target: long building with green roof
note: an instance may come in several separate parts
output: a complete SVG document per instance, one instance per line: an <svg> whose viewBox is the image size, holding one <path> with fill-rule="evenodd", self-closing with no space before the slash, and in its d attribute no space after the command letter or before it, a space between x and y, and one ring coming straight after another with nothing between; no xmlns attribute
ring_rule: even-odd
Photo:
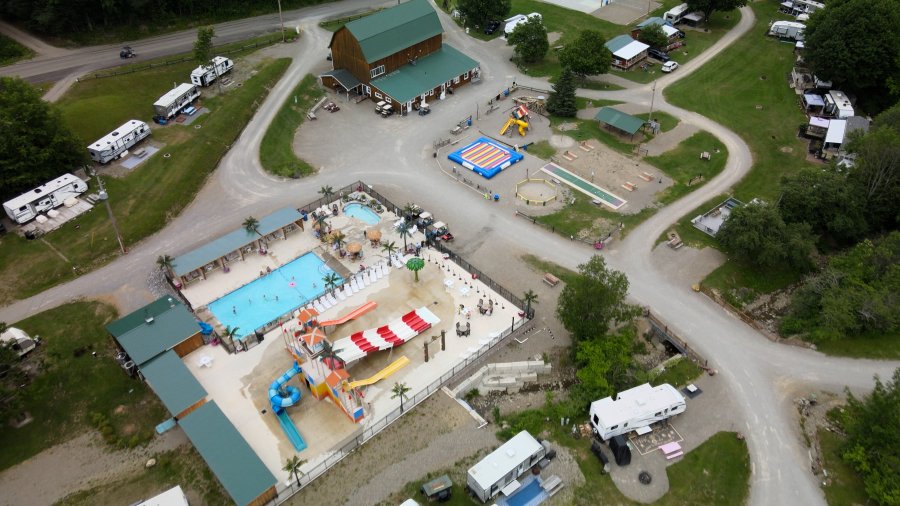
<svg viewBox="0 0 900 506"><path fill-rule="evenodd" d="M323 84L340 92L352 92L391 104L396 112L403 113L419 108L420 104L443 98L455 88L477 79L480 71L478 62L442 41L443 28L435 10L427 0L410 0L396 6L382 10L346 24L334 33L330 45L333 69L321 75Z"/></svg>

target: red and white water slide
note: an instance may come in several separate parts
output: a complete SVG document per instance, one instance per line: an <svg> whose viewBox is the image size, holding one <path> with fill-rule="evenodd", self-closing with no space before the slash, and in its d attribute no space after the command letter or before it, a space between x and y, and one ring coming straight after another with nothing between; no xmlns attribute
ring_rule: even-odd
<svg viewBox="0 0 900 506"><path fill-rule="evenodd" d="M353 362L362 358L370 353L390 349L403 344L440 321L438 317L427 308L423 306L381 327L358 332L334 342L333 348L338 356L347 363Z"/></svg>
<svg viewBox="0 0 900 506"><path fill-rule="evenodd" d="M319 322L319 326L324 327L342 324L355 319L370 311L376 307L377 303L373 301L369 301L342 316L332 320L323 321Z"/></svg>

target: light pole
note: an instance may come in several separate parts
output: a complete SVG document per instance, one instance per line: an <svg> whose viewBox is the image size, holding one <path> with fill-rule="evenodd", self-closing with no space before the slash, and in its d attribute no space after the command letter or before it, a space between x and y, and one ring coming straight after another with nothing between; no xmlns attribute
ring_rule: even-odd
<svg viewBox="0 0 900 506"><path fill-rule="evenodd" d="M651 94L651 99L650 110L648 114L648 122L652 121L652 113L654 105L655 95L656 84L656 80L654 80L653 83Z"/></svg>
<svg viewBox="0 0 900 506"><path fill-rule="evenodd" d="M126 254L127 252L125 248L123 240L118 228L117 222L115 218L110 204L108 195L104 187L99 174L95 170L93 174L96 177L99 189L98 196L104 203L106 208L116 235L120 248L122 254Z"/></svg>
<svg viewBox="0 0 900 506"><path fill-rule="evenodd" d="M282 15L281 0L278 0L278 5L280 24L281 28L282 40L283 44L285 41L285 35L283 19Z"/></svg>

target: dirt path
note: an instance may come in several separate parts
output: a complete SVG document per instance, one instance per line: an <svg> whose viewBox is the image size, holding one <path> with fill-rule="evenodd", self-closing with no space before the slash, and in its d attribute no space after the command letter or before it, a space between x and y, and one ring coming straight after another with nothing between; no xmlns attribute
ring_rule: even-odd
<svg viewBox="0 0 900 506"><path fill-rule="evenodd" d="M71 494L100 482L108 482L132 473L143 465L153 454L170 450L188 442L181 429L175 429L156 439L147 447L133 450L111 450L102 440L97 432L93 430L66 442L47 449L34 457L0 474L0 502L1 506L38 505L49 505Z"/></svg>

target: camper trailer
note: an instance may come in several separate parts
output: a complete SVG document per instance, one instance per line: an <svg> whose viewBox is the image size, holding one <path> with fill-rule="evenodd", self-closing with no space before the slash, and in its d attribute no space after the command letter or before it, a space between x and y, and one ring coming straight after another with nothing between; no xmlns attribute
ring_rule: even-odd
<svg viewBox="0 0 900 506"><path fill-rule="evenodd" d="M468 470L467 475L467 488L483 502L487 502L499 494L510 495L521 485L516 479L527 472L544 458L546 451L545 447L526 431L522 431Z"/></svg>
<svg viewBox="0 0 900 506"><path fill-rule="evenodd" d="M840 119L845 119L855 115L854 109L850 100L842 91L836 90L831 90L823 96L825 104L824 109L825 115Z"/></svg>
<svg viewBox="0 0 900 506"><path fill-rule="evenodd" d="M504 38L510 35L518 25L525 23L530 18L534 17L539 20L543 20L541 14L536 12L534 12L527 15L519 14L505 20L504 33Z"/></svg>
<svg viewBox="0 0 900 506"><path fill-rule="evenodd" d="M165 119L171 118L188 106L196 99L200 96L200 91L196 84L184 83L179 85L161 97L154 105L156 116Z"/></svg>
<svg viewBox="0 0 900 506"><path fill-rule="evenodd" d="M39 213L48 211L61 205L67 200L78 196L87 190L87 183L72 174L64 174L64 175L4 203L3 208L9 218L20 224L25 223L36 217Z"/></svg>
<svg viewBox="0 0 900 506"><path fill-rule="evenodd" d="M234 65L232 60L221 56L217 56L212 59L212 64L203 66L199 66L191 72L191 82L196 85L205 87L209 86L219 77L230 71Z"/></svg>
<svg viewBox="0 0 900 506"><path fill-rule="evenodd" d="M799 22L785 21L776 21L771 24L768 34L783 39L797 41L802 41L804 38L805 25Z"/></svg>
<svg viewBox="0 0 900 506"><path fill-rule="evenodd" d="M673 25L674 25L680 22L684 16L688 14L689 12L687 3L683 3L669 10L664 13L663 19Z"/></svg>
<svg viewBox="0 0 900 506"><path fill-rule="evenodd" d="M668 384L664 384L654 387L647 383L619 393L614 401L612 397L607 397L591 403L589 411L591 425L601 439L605 441L615 436L627 433L634 430L641 430L656 422L661 421L685 411L686 405L684 398L675 388Z"/></svg>
<svg viewBox="0 0 900 506"><path fill-rule="evenodd" d="M0 345L10 346L19 357L22 357L36 348L36 342L26 333L22 330L14 327L8 327L7 330L0 334Z"/></svg>
<svg viewBox="0 0 900 506"><path fill-rule="evenodd" d="M151 133L149 126L144 122L137 120L130 120L94 143L87 147L93 161L103 164L116 159L141 140L149 136Z"/></svg>

